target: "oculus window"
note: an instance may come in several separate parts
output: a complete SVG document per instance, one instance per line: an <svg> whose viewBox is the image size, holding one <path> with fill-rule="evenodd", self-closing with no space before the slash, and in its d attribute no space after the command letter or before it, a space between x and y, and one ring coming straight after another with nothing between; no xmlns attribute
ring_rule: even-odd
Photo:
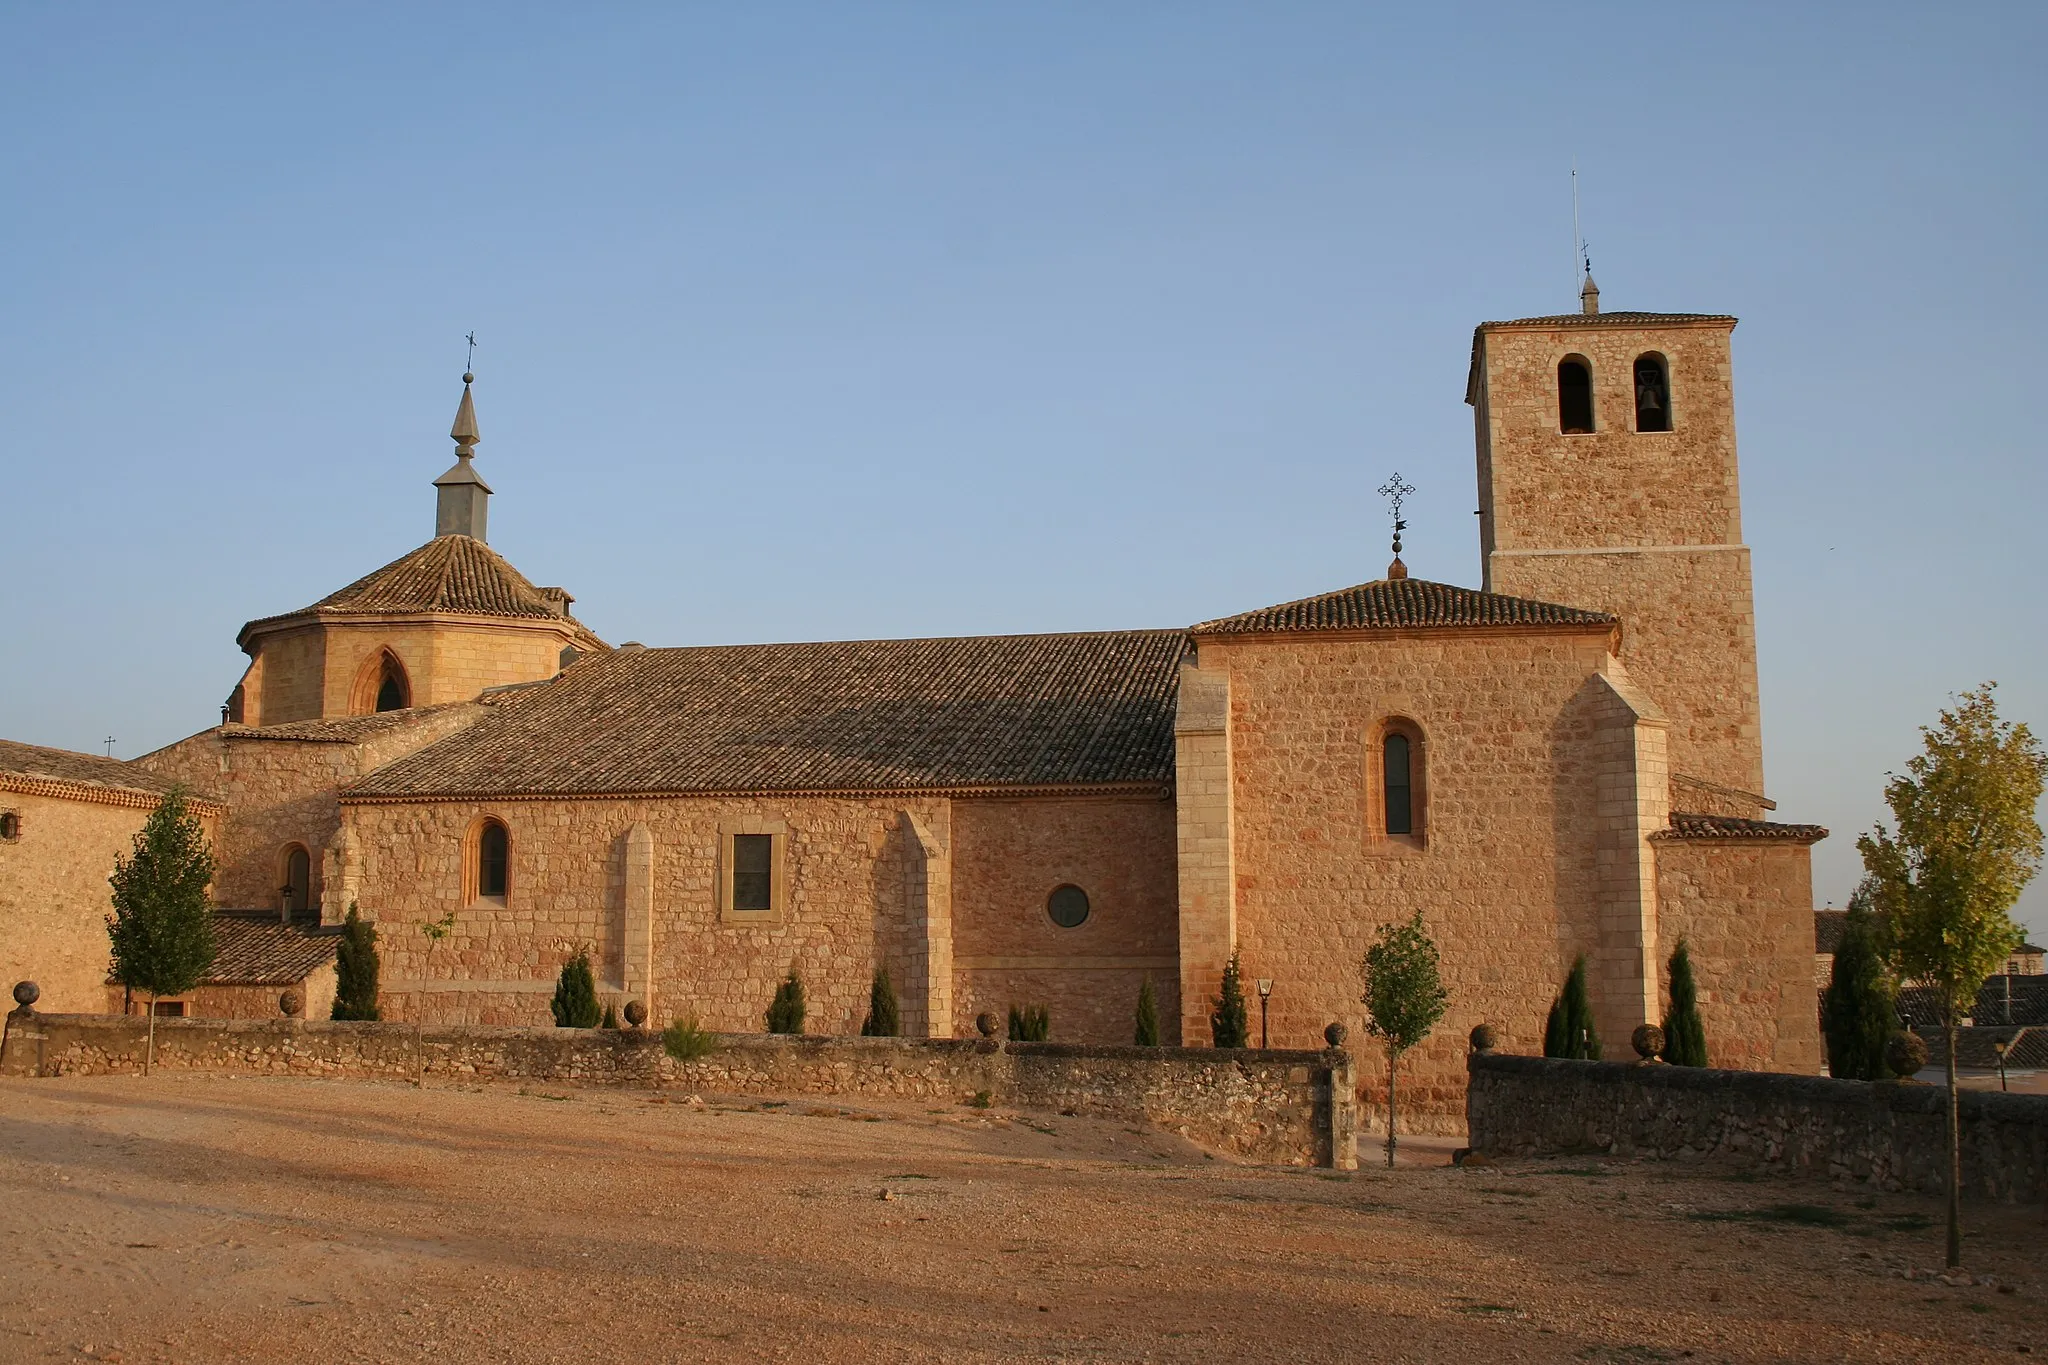
<svg viewBox="0 0 2048 1365"><path fill-rule="evenodd" d="M1061 928L1077 928L1089 918L1091 906L1087 893L1077 886L1066 884L1055 889L1049 896L1047 902L1047 912L1052 921Z"/></svg>

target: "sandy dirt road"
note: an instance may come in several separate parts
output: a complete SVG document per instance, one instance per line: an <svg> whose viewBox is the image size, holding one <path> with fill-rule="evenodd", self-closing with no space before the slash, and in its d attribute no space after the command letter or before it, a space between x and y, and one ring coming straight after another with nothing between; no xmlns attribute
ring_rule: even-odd
<svg viewBox="0 0 2048 1365"><path fill-rule="evenodd" d="M413 1090L398 1085L173 1075L0 1082L0 1360L581 1362L942 1360L1209 1361L1963 1361L2048 1353L2048 1232L2039 1209L1974 1210L1969 1268L2000 1283L1959 1286L1900 1276L1939 1263L1936 1203L1693 1168L1576 1159L1335 1174L1238 1167L1150 1130L1056 1116L796 1099L785 1105L563 1087Z"/></svg>

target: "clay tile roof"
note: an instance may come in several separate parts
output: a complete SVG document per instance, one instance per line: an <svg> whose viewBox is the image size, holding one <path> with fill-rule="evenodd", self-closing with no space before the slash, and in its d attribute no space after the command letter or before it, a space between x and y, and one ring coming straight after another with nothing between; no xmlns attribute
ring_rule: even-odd
<svg viewBox="0 0 2048 1365"><path fill-rule="evenodd" d="M312 742L349 743L415 723L427 716L474 705L470 702L462 701L355 716L285 722L267 726L224 725L221 730L225 738Z"/></svg>
<svg viewBox="0 0 2048 1365"><path fill-rule="evenodd" d="M1778 823L1728 816L1672 812L1669 827L1651 836L1660 839L1703 840L1767 840L1812 843L1828 837L1830 831L1819 825Z"/></svg>
<svg viewBox="0 0 2048 1365"><path fill-rule="evenodd" d="M466 535L442 535L302 610L252 621L243 627L243 637L255 626L295 616L436 613L523 618L566 619L580 626L567 611L569 596L558 589L538 589L504 558L481 541Z"/></svg>
<svg viewBox="0 0 2048 1365"><path fill-rule="evenodd" d="M548 684L508 694L476 725L374 772L343 795L346 800L436 796L975 790L1168 783L1173 775L1173 717L1184 631L1129 632L624 650L585 659Z"/></svg>
<svg viewBox="0 0 2048 1365"><path fill-rule="evenodd" d="M1200 624L1192 628L1196 635L1365 630L1428 627L1612 627L1619 619L1609 614L1409 578L1378 581Z"/></svg>
<svg viewBox="0 0 2048 1365"><path fill-rule="evenodd" d="M1824 908L1814 910L1815 952L1823 954L1833 954L1837 952L1846 928L1847 910Z"/></svg>
<svg viewBox="0 0 2048 1365"><path fill-rule="evenodd" d="M1727 315L1617 311L1588 314L1580 312L1484 322L1478 325L1477 331L1506 327L1538 326L1542 327L1559 326L1583 327L1618 326L1622 327L1664 324L1719 324L1736 325L1737 318Z"/></svg>
<svg viewBox="0 0 2048 1365"><path fill-rule="evenodd" d="M173 781L125 761L103 756L0 740L0 772L15 777L131 791L162 795L176 785Z"/></svg>
<svg viewBox="0 0 2048 1365"><path fill-rule="evenodd" d="M339 931L302 923L283 924L276 910L231 910L217 910L214 915L216 954L214 962L197 984L202 986L293 985L334 962L340 939ZM110 974L108 984L119 984Z"/></svg>

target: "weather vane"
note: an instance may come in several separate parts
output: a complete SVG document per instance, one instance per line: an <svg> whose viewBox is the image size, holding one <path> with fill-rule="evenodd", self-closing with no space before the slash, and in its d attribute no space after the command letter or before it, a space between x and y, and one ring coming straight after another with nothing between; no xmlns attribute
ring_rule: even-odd
<svg viewBox="0 0 2048 1365"><path fill-rule="evenodd" d="M464 380L465 384L472 382L473 378L473 357L476 344L474 330L467 334L466 339L468 350L465 367Z"/></svg>
<svg viewBox="0 0 2048 1365"><path fill-rule="evenodd" d="M1402 534L1407 524L1400 514L1404 501L1416 491L1415 487L1404 483L1399 473L1395 472L1388 482L1377 490L1380 495L1389 499L1393 524L1392 549L1397 558L1402 549Z"/></svg>

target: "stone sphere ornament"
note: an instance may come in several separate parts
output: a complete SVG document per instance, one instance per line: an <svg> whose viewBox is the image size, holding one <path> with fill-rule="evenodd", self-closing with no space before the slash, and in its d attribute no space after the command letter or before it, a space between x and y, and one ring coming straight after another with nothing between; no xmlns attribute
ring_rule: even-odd
<svg viewBox="0 0 2048 1365"><path fill-rule="evenodd" d="M645 1024L647 1017L647 1009L643 1001L636 999L628 1002L624 1010L624 1018L630 1027L637 1029Z"/></svg>
<svg viewBox="0 0 2048 1365"><path fill-rule="evenodd" d="M24 980L15 984L12 990L12 996L17 1005L25 1009L31 1008L40 997L40 987L32 980Z"/></svg>
<svg viewBox="0 0 2048 1365"><path fill-rule="evenodd" d="M1655 1060L1661 1054L1666 1042L1664 1030L1656 1024L1646 1023L1636 1026L1631 1035L1631 1043L1638 1056L1644 1061Z"/></svg>
<svg viewBox="0 0 2048 1365"><path fill-rule="evenodd" d="M1342 1022L1332 1022L1326 1026L1323 1032L1326 1043L1330 1048L1341 1048L1348 1037L1348 1029Z"/></svg>
<svg viewBox="0 0 2048 1365"><path fill-rule="evenodd" d="M1929 1052L1926 1042L1917 1034L1910 1031L1901 1030L1892 1034L1885 1044L1884 1059L1888 1068L1899 1078L1911 1078L1927 1065Z"/></svg>
<svg viewBox="0 0 2048 1365"><path fill-rule="evenodd" d="M288 989L279 996L279 1007L283 1015L289 1018L296 1018L303 1014L305 1007L305 999L301 992L296 989Z"/></svg>
<svg viewBox="0 0 2048 1365"><path fill-rule="evenodd" d="M1493 1051L1498 1045L1497 1034L1490 1024L1483 1022L1474 1027L1469 1034L1468 1040L1471 1051L1483 1053Z"/></svg>
<svg viewBox="0 0 2048 1365"><path fill-rule="evenodd" d="M995 1036L999 1022L994 1014L989 1012L984 1012L977 1015L975 1022L978 1031L984 1038L991 1038Z"/></svg>

